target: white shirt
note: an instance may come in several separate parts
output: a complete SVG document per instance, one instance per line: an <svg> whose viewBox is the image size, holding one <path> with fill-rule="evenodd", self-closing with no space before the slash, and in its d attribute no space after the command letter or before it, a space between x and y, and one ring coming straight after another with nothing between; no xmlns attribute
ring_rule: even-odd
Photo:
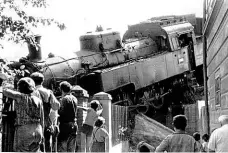
<svg viewBox="0 0 228 153"><path fill-rule="evenodd" d="M54 110L51 108L49 116L51 121L53 125L57 125L58 117L59 117L58 110Z"/></svg>
<svg viewBox="0 0 228 153"><path fill-rule="evenodd" d="M105 138L108 137L108 132L105 130L107 129L95 127L93 131L92 138L93 138L93 142L105 142Z"/></svg>
<svg viewBox="0 0 228 153"><path fill-rule="evenodd" d="M94 109L90 108L87 110L87 115L85 120L84 123L85 124L92 126L94 126L95 121L97 120L99 115Z"/></svg>
<svg viewBox="0 0 228 153"><path fill-rule="evenodd" d="M203 142L202 144L204 152L208 152L209 151L208 146L208 142Z"/></svg>
<svg viewBox="0 0 228 153"><path fill-rule="evenodd" d="M220 152L228 152L228 124L227 124L217 129L211 134L208 145L208 149L212 150L219 153Z"/></svg>

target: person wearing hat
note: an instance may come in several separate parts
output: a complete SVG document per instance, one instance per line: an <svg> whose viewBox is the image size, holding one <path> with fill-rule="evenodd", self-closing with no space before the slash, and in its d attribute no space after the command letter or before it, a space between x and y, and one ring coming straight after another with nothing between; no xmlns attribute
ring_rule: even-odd
<svg viewBox="0 0 228 153"><path fill-rule="evenodd" d="M26 77L21 79L17 82L18 91L12 90L14 89L9 89L6 85L3 89L3 95L7 97L11 98L15 100L14 104L16 112L15 130L13 151L17 152L39 152L40 150L40 144L42 143L43 139L43 138L44 116L43 111L42 101L37 97L32 94L35 90L35 85L34 81L30 78Z"/></svg>
<svg viewBox="0 0 228 153"><path fill-rule="evenodd" d="M218 120L221 125L221 127L216 129L217 130L214 130L210 137L208 144L209 153L210 152L228 152L228 140L227 142L228 134L228 115L221 115L218 119Z"/></svg>
<svg viewBox="0 0 228 153"><path fill-rule="evenodd" d="M185 130L187 125L187 119L185 115L178 115L173 118L173 124L175 132L174 133L167 136L156 149L155 152L193 152L199 152L195 139L191 136L187 134Z"/></svg>
<svg viewBox="0 0 228 153"><path fill-rule="evenodd" d="M76 150L76 139L78 127L77 124L77 106L78 104L77 99L71 92L72 87L70 83L66 81L64 81L60 83L60 89L62 93L62 97L60 101L61 103L60 109L59 112L59 120L60 124L59 126L60 132L58 136L58 152L75 152Z"/></svg>
<svg viewBox="0 0 228 153"><path fill-rule="evenodd" d="M60 109L60 104L59 102L54 95L52 91L44 87L43 87L44 75L38 72L33 72L30 77L34 80L36 88L39 93L41 99L43 103L44 113L44 133L45 143L44 141L45 147L41 149L44 150L47 152L52 152L52 136L54 133L54 120L56 120L55 118L53 121L51 117L50 119L50 114L51 110L54 111L58 111L59 107Z"/></svg>

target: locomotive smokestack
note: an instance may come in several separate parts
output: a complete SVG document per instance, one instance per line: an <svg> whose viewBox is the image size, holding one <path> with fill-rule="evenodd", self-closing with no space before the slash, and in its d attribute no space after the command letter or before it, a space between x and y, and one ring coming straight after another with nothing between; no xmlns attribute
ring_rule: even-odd
<svg viewBox="0 0 228 153"><path fill-rule="evenodd" d="M42 60L42 53L40 43L41 37L40 35L36 35L28 38L30 40L28 41L27 41L29 53L28 56L29 60L33 62L37 62L41 60Z"/></svg>

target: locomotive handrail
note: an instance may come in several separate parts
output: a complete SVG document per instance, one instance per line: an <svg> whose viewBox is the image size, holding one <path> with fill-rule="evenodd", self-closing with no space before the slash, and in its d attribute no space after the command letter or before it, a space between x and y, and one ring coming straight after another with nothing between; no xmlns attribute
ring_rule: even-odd
<svg viewBox="0 0 228 153"><path fill-rule="evenodd" d="M116 105L120 103L128 101L129 100L121 100L117 101L111 104Z"/></svg>
<svg viewBox="0 0 228 153"><path fill-rule="evenodd" d="M150 105L141 105L137 104L139 105L134 105L128 106L129 108L129 112L133 111L140 107L148 107ZM148 111L148 110L147 109L147 111Z"/></svg>
<svg viewBox="0 0 228 153"><path fill-rule="evenodd" d="M118 52L124 50L124 48L121 48L117 49L109 51L108 50L103 53L111 53Z"/></svg>
<svg viewBox="0 0 228 153"><path fill-rule="evenodd" d="M49 64L46 64L46 66L50 66L63 63L67 61L73 60L76 59L76 60L81 59L85 57L94 56L92 55L101 54L103 53L97 53L99 52L92 54L78 57L74 57L72 58L66 59L62 61ZM44 65L44 67L45 67L45 66Z"/></svg>
<svg viewBox="0 0 228 153"><path fill-rule="evenodd" d="M148 105L144 105L140 104L142 105L139 104L135 105L127 106L131 108L132 107L137 107L135 108L139 107L146 106Z"/></svg>
<svg viewBox="0 0 228 153"><path fill-rule="evenodd" d="M72 58L66 59L62 61L49 64L45 64L45 66L43 68L54 65L63 63L67 61L73 60L74 59L78 60L80 58L77 57Z"/></svg>
<svg viewBox="0 0 228 153"><path fill-rule="evenodd" d="M136 41L142 40L147 38L151 38L147 36L143 36L145 37L133 38L135 39L132 38L124 40L124 44L128 44L134 42L138 42Z"/></svg>
<svg viewBox="0 0 228 153"><path fill-rule="evenodd" d="M165 93L161 95L160 95L157 97L153 97L147 100L150 102L154 101L152 100L157 100L162 98L172 92L170 91L169 91Z"/></svg>

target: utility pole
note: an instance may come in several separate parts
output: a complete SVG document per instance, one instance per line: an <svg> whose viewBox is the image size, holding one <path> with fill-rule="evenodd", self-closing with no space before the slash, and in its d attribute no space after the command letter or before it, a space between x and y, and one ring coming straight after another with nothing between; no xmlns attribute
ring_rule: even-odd
<svg viewBox="0 0 228 153"><path fill-rule="evenodd" d="M208 81L207 76L207 40L205 35L206 21L206 1L208 0L204 0L203 9L203 66L204 82L204 88L205 102L206 116L205 116L207 126L206 124L206 130L207 134L210 134L210 119L208 99L208 92L207 79Z"/></svg>

